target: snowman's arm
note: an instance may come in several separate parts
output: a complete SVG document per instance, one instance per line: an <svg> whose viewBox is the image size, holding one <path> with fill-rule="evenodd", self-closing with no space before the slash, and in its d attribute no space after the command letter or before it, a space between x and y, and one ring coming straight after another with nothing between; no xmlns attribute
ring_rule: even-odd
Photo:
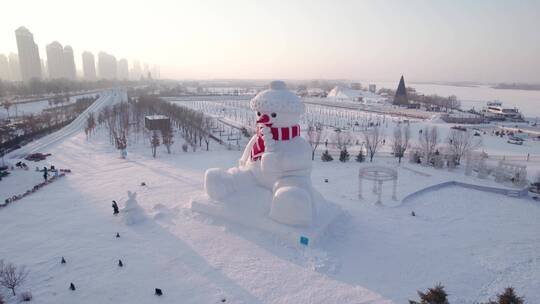
<svg viewBox="0 0 540 304"><path fill-rule="evenodd" d="M283 171L287 171L302 170L311 168L312 164L311 157L311 151L309 145L304 141L303 141L297 145L291 146L289 151L281 150L279 160L280 166Z"/></svg>
<svg viewBox="0 0 540 304"><path fill-rule="evenodd" d="M256 140L257 136L255 134L250 140L246 146L244 151L239 161L239 165L240 167L244 166L251 155L251 153L252 147Z"/></svg>

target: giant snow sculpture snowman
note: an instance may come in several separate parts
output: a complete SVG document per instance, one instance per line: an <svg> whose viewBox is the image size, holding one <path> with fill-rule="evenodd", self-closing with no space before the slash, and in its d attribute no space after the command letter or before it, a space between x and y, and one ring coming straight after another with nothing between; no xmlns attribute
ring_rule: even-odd
<svg viewBox="0 0 540 304"><path fill-rule="evenodd" d="M310 226L313 220L314 212L314 199L318 194L313 191L310 178L311 170L310 146L300 135L299 120L305 109L303 104L297 96L286 88L286 84L281 81L272 81L269 89L261 92L251 100L250 105L257 116L256 134L252 137L245 149L237 167L226 170L214 168L206 171L204 187L209 197L218 201L240 192L255 189L272 192L272 200L270 210L270 217L274 220L285 224L299 226Z"/></svg>

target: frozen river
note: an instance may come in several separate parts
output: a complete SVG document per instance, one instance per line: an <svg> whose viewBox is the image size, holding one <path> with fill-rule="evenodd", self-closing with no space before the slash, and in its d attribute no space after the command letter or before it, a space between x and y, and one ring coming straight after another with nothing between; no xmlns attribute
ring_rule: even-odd
<svg viewBox="0 0 540 304"><path fill-rule="evenodd" d="M474 108L478 110L483 108L487 101L498 100L502 102L504 106L511 107L517 107L527 118L533 118L540 117L540 91L512 90L494 89L487 86L469 87L452 86L448 85L424 84L408 83L407 86L413 87L419 92L425 94L435 94L443 96L455 95L461 100L463 109L467 109ZM394 82L374 82L378 88L387 88L396 89L398 81ZM363 82L367 85L368 82Z"/></svg>

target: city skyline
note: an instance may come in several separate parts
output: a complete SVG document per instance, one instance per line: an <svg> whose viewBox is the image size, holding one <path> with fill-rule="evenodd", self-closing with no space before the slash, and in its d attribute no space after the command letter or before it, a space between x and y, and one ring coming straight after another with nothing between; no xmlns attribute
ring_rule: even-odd
<svg viewBox="0 0 540 304"><path fill-rule="evenodd" d="M33 79L42 79L95 80L99 79L138 80L142 77L150 77L153 73L154 78L160 78L160 68L156 64L151 68L145 63L145 69L141 71L139 60L133 60L131 69L127 59L123 58L117 61L115 56L102 51L97 54L103 60L96 63L93 53L88 51L82 51L80 58L80 63L76 64L74 49L69 45L62 46L57 40L45 45L45 52L39 53L39 45L35 42L33 33L23 25L15 29L15 39L17 46L17 53L11 53L7 56L0 52L0 80L21 81L27 82ZM19 53L22 54L23 64L19 64ZM103 71L98 74L95 69Z"/></svg>
<svg viewBox="0 0 540 304"><path fill-rule="evenodd" d="M31 3L34 9L25 11L26 1L8 2L3 8L13 12L0 20L0 53L16 52L12 30L23 24L34 31L42 55L46 44L54 40L67 41L75 48L76 67L82 67L81 53L87 50L95 54L105 51L133 62L137 59L162 66L162 77L177 79L229 78L236 79L350 79L393 80L403 74L412 81L540 82L540 45L535 29L540 27L540 1L444 1L436 2L417 0L407 2L395 1L290 1L285 4L260 1L177 1L157 0L150 5L143 1L131 1L127 11L124 3L97 1L85 6L85 13L100 22L81 22L80 1L55 0ZM59 12L50 7L63 7Z"/></svg>

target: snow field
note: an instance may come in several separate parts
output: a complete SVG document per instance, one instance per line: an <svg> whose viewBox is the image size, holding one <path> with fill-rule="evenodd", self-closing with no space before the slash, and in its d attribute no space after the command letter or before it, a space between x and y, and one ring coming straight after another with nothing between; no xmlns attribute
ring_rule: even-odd
<svg viewBox="0 0 540 304"><path fill-rule="evenodd" d="M270 234L248 229L239 224L222 221L189 211L188 205L191 198L201 194L204 170L210 167L230 167L236 165L241 152L231 151L211 142L211 151L181 152L182 141L177 136L170 156L161 146L156 159L152 158L148 140L144 138L128 146L128 158L124 161L108 141L106 130L98 130L96 135L87 140L81 127L43 141L40 147L53 155L38 166L51 164L74 171L63 179L0 211L0 257L7 261L26 265L31 271L27 282L20 291L31 290L36 303L197 303L219 303L224 298L230 303L403 303L416 297L416 290L428 288L441 281L449 292L451 303L470 303L487 300L510 284L531 303L540 302L540 295L537 288L540 284L540 206L531 199L519 199L467 189L450 187L420 196L403 207L391 200L390 184L384 184L383 206L374 206L375 196L364 190L365 200L358 200L358 169L369 164L315 161L312 178L314 186L326 198L338 204L349 213L316 249L292 246ZM398 198L433 184L454 180L494 186L492 181L465 176L460 168L452 172L403 163L398 169ZM122 210L128 198L127 191L136 192L136 204L142 209L145 220L135 225L125 225L123 216L112 216L111 200L116 200ZM42 175L31 170L15 172L0 183L0 196L5 197L18 184L28 188ZM376 164L397 167L397 159L376 157ZM154 288L161 288L165 295L160 298L153 295ZM70 281L76 285L77 291L68 290ZM61 255L67 259L67 265L60 265ZM118 258L124 262L124 268L117 267ZM8 297L8 303L15 303L16 299Z"/></svg>

